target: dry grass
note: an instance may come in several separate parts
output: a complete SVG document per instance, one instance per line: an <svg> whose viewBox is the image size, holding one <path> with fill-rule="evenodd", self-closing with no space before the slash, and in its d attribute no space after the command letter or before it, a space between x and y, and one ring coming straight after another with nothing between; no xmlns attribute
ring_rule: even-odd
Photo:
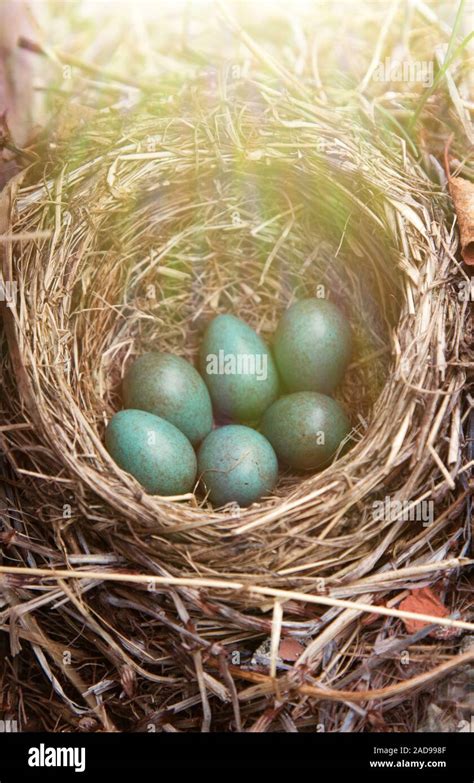
<svg viewBox="0 0 474 783"><path fill-rule="evenodd" d="M13 708L28 727L147 730L302 730L404 730L418 726L423 705L419 690L429 693L438 677L474 659L474 653L455 654L461 632L474 629L465 570L469 565L469 463L463 449L468 410L462 395L469 360L465 335L468 305L458 294L465 275L456 259L458 241L444 186L435 180L426 152L376 121L363 89L345 101L314 93L314 82L274 61L243 35L261 65L247 74L172 78L129 110L95 107L74 132L54 138L55 147L6 190L2 203L3 277L17 284L18 296L4 309L8 354L4 359L4 421L0 433L12 477L6 484L0 630L9 631L12 654L29 642L40 666L30 668L28 684L14 657L7 668ZM355 331L355 357L340 393L353 421L351 449L324 472L309 476L283 475L273 496L247 509L212 510L198 494L172 500L149 496L111 461L102 444L104 425L120 404L120 379L131 358L149 349L170 350L193 360L205 324L218 312L235 312L270 339L281 311L293 300L322 290L346 311ZM437 584L451 613L444 637L426 645L427 629L406 637L397 606L410 589ZM374 515L374 502L387 499L434 510L431 523ZM305 646L299 660L277 677L279 640L292 636ZM273 641L267 670L251 664L252 652L269 636ZM395 118L402 103L399 95L380 99ZM414 649L409 666L400 664L400 651ZM46 702L44 674L56 694ZM462 160L464 144L461 136L453 147ZM432 130L434 152L442 139Z"/></svg>

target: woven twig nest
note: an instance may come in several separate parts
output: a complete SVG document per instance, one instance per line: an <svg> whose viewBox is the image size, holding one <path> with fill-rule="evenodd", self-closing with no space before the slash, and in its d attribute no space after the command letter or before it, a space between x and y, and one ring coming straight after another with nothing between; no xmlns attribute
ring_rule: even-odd
<svg viewBox="0 0 474 783"><path fill-rule="evenodd" d="M171 103L159 102L134 116L104 113L83 124L78 135L56 141L49 163L33 185L16 181L9 187L11 231L25 237L5 246L4 278L17 286L7 309L10 397L4 450L23 483L32 514L25 533L45 546L28 561L28 547L17 550L29 566L96 569L84 592L54 609L62 642L98 654L104 677L109 665L130 677L141 695L160 687L163 705L190 696L189 709L202 702L207 726L214 701L221 699L213 725L242 727L234 692L246 682L231 674L223 652L236 654L242 668L263 639L273 633L272 666L278 661L279 636L299 639L304 650L293 671L315 676L323 655L331 655L374 631L353 625L362 612L336 606L319 612L302 594L369 602L410 585L426 586L440 577L439 561L463 555L463 490L456 477L460 467L463 322L466 310L456 283L455 238L445 196L399 142L348 110L322 107L265 84L239 79L224 100L202 85L184 87ZM338 304L350 319L355 337L354 357L339 394L353 426L351 449L322 473L282 475L274 495L245 509L214 509L198 494L172 500L148 495L110 460L102 442L106 423L120 406L120 380L133 357L149 350L167 350L194 361L204 328L215 314L226 311L242 317L269 341L284 308L303 296L325 296ZM109 721L121 715L126 725L147 724L147 709L122 705L110 709ZM262 716L273 690L263 683L257 705L241 693L244 714ZM271 615L274 588L284 603L282 615ZM112 577L123 572L144 575L125 584ZM290 690L281 704L306 699ZM330 687L336 689L344 668L337 667ZM221 674L210 675L213 660L221 660ZM168 578L183 578L181 585L167 586ZM163 583L151 584L148 575L162 576ZM305 726L319 721L312 710Z"/></svg>

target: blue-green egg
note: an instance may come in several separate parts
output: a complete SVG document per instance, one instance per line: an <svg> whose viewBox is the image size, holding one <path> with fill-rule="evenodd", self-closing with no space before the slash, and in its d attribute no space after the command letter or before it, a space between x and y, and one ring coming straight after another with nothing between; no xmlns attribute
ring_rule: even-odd
<svg viewBox="0 0 474 783"><path fill-rule="evenodd" d="M289 466L298 470L320 469L329 464L334 457L341 443L349 433L351 429L349 420L341 405L335 400L325 395L314 392L297 392L280 398L265 412L261 425L261 431L272 445L279 459Z"/></svg>
<svg viewBox="0 0 474 783"><path fill-rule="evenodd" d="M214 506L222 506L231 502L246 506L271 493L277 481L278 475L278 462L274 450L266 438L257 431L242 425L227 425L211 432L200 446L198 454L198 473Z"/></svg>
<svg viewBox="0 0 474 783"><path fill-rule="evenodd" d="M147 411L163 418L170 422L183 432L193 445L197 444L212 430L212 404L206 385L196 369L183 358L168 353L156 352L149 352L135 360L124 377L122 387L124 407Z"/></svg>
<svg viewBox="0 0 474 783"><path fill-rule="evenodd" d="M148 493L167 496L184 494L193 490L197 471L197 460L191 443L179 429L164 419L145 411L129 409L120 411L113 416L106 429L105 436L106 448L119 467L134 476Z"/></svg>
<svg viewBox="0 0 474 783"><path fill-rule="evenodd" d="M250 326L240 319L230 314L220 314L213 319L206 330L201 347L200 356L200 370L209 390L216 413L238 422L253 422L259 419L266 408L278 397L278 375L271 351L263 340Z"/></svg>
<svg viewBox="0 0 474 783"><path fill-rule="evenodd" d="M324 299L309 298L300 301L291 306L283 315L276 330L273 347L276 363L282 379L288 391L314 391L330 394L341 381L351 356L351 331L349 323L346 318L336 305Z"/></svg>

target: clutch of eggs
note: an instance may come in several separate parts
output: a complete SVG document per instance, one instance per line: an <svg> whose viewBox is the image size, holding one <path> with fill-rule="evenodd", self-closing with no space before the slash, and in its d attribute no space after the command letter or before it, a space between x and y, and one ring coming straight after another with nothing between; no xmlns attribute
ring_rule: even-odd
<svg viewBox="0 0 474 783"><path fill-rule="evenodd" d="M122 386L124 409L112 417L105 434L106 447L118 466L130 474L151 494L174 496L193 492L198 480L207 498L218 508L232 502L245 506L271 495L278 478L278 463L296 470L319 470L330 464L350 432L350 423L341 405L330 396L343 377L351 355L351 330L346 318L336 306L326 300L306 299L294 304L283 314L274 337L273 351L248 324L231 314L218 315L209 324L203 337L199 355L199 371L182 357L162 352L149 352L137 358L126 372Z"/></svg>

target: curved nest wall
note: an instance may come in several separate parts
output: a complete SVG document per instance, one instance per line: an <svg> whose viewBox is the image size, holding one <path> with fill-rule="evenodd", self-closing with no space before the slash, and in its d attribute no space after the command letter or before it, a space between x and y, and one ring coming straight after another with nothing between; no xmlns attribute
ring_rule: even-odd
<svg viewBox="0 0 474 783"><path fill-rule="evenodd" d="M25 491L25 523L11 527L9 543L27 567L63 569L53 582L38 572L45 591L37 609L45 624L47 658L59 679L52 682L58 699L68 702L72 726L89 716L111 729L167 725L170 714L184 713L184 728L244 729L260 721L264 731L279 714L304 729L323 722L328 730L341 729L343 698L336 695L349 664L363 659L365 647L399 621L390 612L370 627L362 608L341 602L383 603L407 587L427 585L458 566L465 549L460 441L460 394L464 381L462 345L466 304L459 299L453 260L457 241L447 220L445 197L407 153L364 119L342 109L319 108L262 84L240 81L225 105L210 93L204 108L193 84L179 92L171 111L162 103L132 116L100 116L81 126L79 135L59 142L43 173L13 182L9 190L11 230L25 238L5 247L3 278L16 284L18 293L6 310L9 357L6 361L7 424L2 433L5 453ZM120 379L133 357L147 350L169 350L194 361L205 325L217 312L237 313L269 340L281 313L295 298L327 296L345 311L356 335L353 360L339 394L353 423L350 450L325 471L311 475L283 473L273 496L246 509L212 509L198 493L175 500L149 496L111 461L103 445L104 426L120 405ZM280 639L298 639L296 662L286 665L281 705L270 721L267 710L275 694L267 665L251 659L256 648L270 636L270 674L284 666L277 655ZM33 601L30 576L18 588L27 618ZM378 685L392 681L394 664L388 660L380 668ZM328 699L305 693L305 686L331 689ZM69 649L78 666L63 666L59 649ZM388 688L391 708L401 702ZM102 697L96 683L110 681Z"/></svg>

